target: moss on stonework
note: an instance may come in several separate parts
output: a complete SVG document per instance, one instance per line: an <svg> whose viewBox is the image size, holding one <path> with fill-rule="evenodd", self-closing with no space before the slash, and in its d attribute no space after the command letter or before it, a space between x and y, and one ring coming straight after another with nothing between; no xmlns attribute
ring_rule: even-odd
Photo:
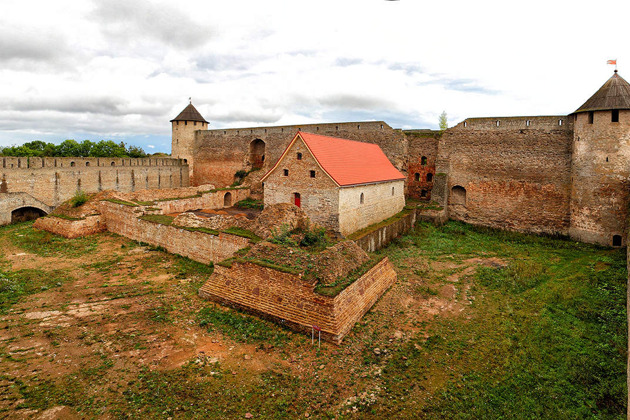
<svg viewBox="0 0 630 420"><path fill-rule="evenodd" d="M373 224L356 232L355 232L348 236L348 239L353 240L357 240L381 228L392 224L400 220L414 211L415 210L406 208L400 212L393 216L378 223Z"/></svg>
<svg viewBox="0 0 630 420"><path fill-rule="evenodd" d="M55 214L53 213L46 217L53 217L66 220L73 221L85 220L85 218L83 217L76 217L68 216L64 214Z"/></svg>
<svg viewBox="0 0 630 420"><path fill-rule="evenodd" d="M164 225L171 226L174 220L174 217L165 215L159 215L155 214L147 215L149 214L141 216L140 215L139 219L154 223L162 224Z"/></svg>
<svg viewBox="0 0 630 420"><path fill-rule="evenodd" d="M111 202L117 204L123 205L131 207L138 207L138 204L127 201L116 199L105 199L101 201L106 201Z"/></svg>
<svg viewBox="0 0 630 420"><path fill-rule="evenodd" d="M347 276L339 278L336 282L329 284L319 284L315 287L314 291L319 294L325 296L332 297L336 296L378 264L386 257L382 255L378 255L373 257L369 260L350 272Z"/></svg>

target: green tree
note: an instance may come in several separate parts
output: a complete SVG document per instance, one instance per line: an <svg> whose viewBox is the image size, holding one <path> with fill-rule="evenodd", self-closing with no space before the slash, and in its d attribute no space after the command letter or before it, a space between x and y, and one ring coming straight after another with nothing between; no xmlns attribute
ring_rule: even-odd
<svg viewBox="0 0 630 420"><path fill-rule="evenodd" d="M442 132L449 128L448 127L447 115L446 111L443 111L441 115L439 117L439 130Z"/></svg>

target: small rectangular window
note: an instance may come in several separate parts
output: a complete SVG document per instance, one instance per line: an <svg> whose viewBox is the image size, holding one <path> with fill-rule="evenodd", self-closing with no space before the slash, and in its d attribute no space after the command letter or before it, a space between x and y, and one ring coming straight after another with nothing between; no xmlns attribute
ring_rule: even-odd
<svg viewBox="0 0 630 420"><path fill-rule="evenodd" d="M297 156L297 160L302 160L302 153L299 153L298 151Z"/></svg>
<svg viewBox="0 0 630 420"><path fill-rule="evenodd" d="M612 122L619 122L619 110L612 110L611 121Z"/></svg>
<svg viewBox="0 0 630 420"><path fill-rule="evenodd" d="M531 123L531 121L529 120L526 121L526 126L529 127Z"/></svg>
<svg viewBox="0 0 630 420"><path fill-rule="evenodd" d="M563 125L563 120L561 119L559 120L558 121L558 125L561 126Z"/></svg>
<svg viewBox="0 0 630 420"><path fill-rule="evenodd" d="M283 172L284 176L288 176L289 175L289 171L288 169L284 169Z"/></svg>
<svg viewBox="0 0 630 420"><path fill-rule="evenodd" d="M588 124L593 124L594 120L594 112L592 111L591 110L588 114Z"/></svg>
<svg viewBox="0 0 630 420"><path fill-rule="evenodd" d="M316 174L314 170L311 170L310 172L310 176L311 178L315 178L316 176Z"/></svg>

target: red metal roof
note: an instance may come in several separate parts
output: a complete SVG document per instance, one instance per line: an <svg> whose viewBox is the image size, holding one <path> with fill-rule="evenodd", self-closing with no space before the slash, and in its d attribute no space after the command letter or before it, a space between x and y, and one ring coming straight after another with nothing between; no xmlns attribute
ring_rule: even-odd
<svg viewBox="0 0 630 420"><path fill-rule="evenodd" d="M322 168L339 186L345 186L405 179L404 175L395 168L378 145L374 144L313 134L304 132L298 132L295 137L300 136ZM292 141L289 147L295 142Z"/></svg>

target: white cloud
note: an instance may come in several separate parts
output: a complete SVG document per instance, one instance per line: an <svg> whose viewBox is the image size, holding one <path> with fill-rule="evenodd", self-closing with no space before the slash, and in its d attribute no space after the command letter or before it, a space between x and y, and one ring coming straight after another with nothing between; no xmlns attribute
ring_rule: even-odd
<svg viewBox="0 0 630 420"><path fill-rule="evenodd" d="M580 7L576 2L534 0L524 3L485 0L436 2L365 0L290 2L285 0L220 2L195 0L179 7L167 1L39 1L5 0L0 18L0 145L41 138L60 139L76 136L130 139L168 152L169 120L179 113L190 97L214 128L361 119L385 120L399 127L436 128L439 114L446 109L451 124L470 116L557 114L573 112L613 73L605 59L617 58L622 76L625 62L629 62L624 25L610 25L608 15L613 8L620 17L630 12L630 3L617 1Z"/></svg>

